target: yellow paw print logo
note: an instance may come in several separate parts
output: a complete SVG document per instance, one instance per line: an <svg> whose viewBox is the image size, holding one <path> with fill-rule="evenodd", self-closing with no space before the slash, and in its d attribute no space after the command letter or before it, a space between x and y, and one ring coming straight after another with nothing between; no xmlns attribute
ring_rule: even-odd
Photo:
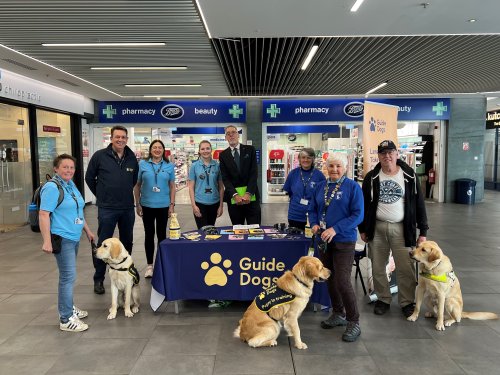
<svg viewBox="0 0 500 375"><path fill-rule="evenodd" d="M205 283L209 286L216 285L223 286L227 284L227 275L232 275L233 271L229 269L233 263L229 259L223 260L222 265L225 269L225 270L219 266L222 260L222 256L218 253L213 253L210 257L210 261L212 265L205 261L201 263L201 268L204 270L208 270L206 274L204 279Z"/></svg>

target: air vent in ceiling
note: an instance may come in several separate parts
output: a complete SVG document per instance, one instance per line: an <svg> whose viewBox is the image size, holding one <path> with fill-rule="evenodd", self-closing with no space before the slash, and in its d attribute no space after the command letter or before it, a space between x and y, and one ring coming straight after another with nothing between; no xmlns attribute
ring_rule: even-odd
<svg viewBox="0 0 500 375"><path fill-rule="evenodd" d="M37 69L24 64L14 60L6 58L7 59L2 59L5 61L9 63L23 68L32 71L37 70Z"/></svg>
<svg viewBox="0 0 500 375"><path fill-rule="evenodd" d="M72 86L75 87L80 87L79 85L64 79L58 79L58 81L59 81Z"/></svg>

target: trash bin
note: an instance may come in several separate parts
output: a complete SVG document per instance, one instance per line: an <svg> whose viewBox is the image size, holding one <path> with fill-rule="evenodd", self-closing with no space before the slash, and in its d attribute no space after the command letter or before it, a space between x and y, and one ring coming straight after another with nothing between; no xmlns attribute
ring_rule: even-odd
<svg viewBox="0 0 500 375"><path fill-rule="evenodd" d="M454 182L456 183L455 188L455 203L464 204L468 204L470 205L475 204L475 193L476 181L471 179L458 179Z"/></svg>

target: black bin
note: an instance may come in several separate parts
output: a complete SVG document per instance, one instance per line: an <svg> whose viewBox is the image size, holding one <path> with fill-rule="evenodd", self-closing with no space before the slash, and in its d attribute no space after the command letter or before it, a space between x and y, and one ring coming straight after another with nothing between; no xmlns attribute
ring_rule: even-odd
<svg viewBox="0 0 500 375"><path fill-rule="evenodd" d="M455 182L455 203L473 205L471 204L475 204L475 193L476 181L471 179L464 178L462 179L457 179Z"/></svg>

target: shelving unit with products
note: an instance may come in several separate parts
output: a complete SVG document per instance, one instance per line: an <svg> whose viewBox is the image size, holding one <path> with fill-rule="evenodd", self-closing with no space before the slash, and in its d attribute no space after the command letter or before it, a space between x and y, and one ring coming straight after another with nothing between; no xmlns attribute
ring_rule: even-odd
<svg viewBox="0 0 500 375"><path fill-rule="evenodd" d="M283 186L285 182L286 178L286 164L284 160L285 153L284 150L271 150L269 154L269 159L267 175L268 185L268 195L283 195L287 194L283 191Z"/></svg>

